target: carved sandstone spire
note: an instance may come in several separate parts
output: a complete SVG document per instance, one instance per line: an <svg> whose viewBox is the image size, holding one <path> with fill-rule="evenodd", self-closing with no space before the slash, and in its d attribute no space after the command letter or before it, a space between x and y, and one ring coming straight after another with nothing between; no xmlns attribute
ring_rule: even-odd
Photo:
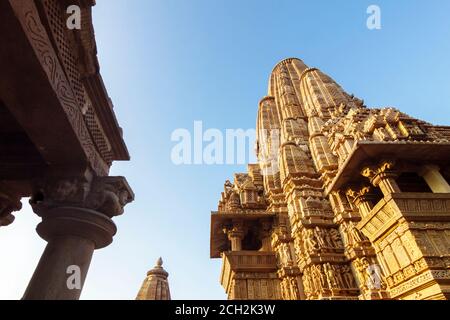
<svg viewBox="0 0 450 320"><path fill-rule="evenodd" d="M167 281L169 275L162 266L163 262L162 258L159 258L156 263L156 266L152 270L148 271L147 276L143 283L141 288L135 300L171 300L169 285L168 280Z"/></svg>

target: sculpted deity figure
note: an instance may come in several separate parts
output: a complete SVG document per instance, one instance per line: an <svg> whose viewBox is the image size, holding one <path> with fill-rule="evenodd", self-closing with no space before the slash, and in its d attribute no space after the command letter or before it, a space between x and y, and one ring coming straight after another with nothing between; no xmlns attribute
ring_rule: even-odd
<svg viewBox="0 0 450 320"><path fill-rule="evenodd" d="M318 228L320 227L316 227L314 231L314 233L321 248L332 248L334 247L333 242L328 231L329 230Z"/></svg>
<svg viewBox="0 0 450 320"><path fill-rule="evenodd" d="M356 284L353 276L350 267L346 265L342 265L340 271L341 275L342 275L345 287L350 288L355 288L356 286Z"/></svg>
<svg viewBox="0 0 450 320"><path fill-rule="evenodd" d="M293 300L297 300L300 299L300 295L296 278L292 277L289 277L288 281L289 281L291 296L291 297Z"/></svg>
<svg viewBox="0 0 450 320"><path fill-rule="evenodd" d="M292 264L292 258L289 245L286 243L282 243L280 246L280 251L279 249L280 254L280 258L282 263L286 265L288 265Z"/></svg>
<svg viewBox="0 0 450 320"><path fill-rule="evenodd" d="M317 240L317 244L318 243L320 248L322 248L326 247L326 245L324 237L324 232L321 228L317 227L314 230L314 235Z"/></svg>
<svg viewBox="0 0 450 320"><path fill-rule="evenodd" d="M308 296L314 292L314 289L309 269L305 269L302 277L304 288L305 294Z"/></svg>
<svg viewBox="0 0 450 320"><path fill-rule="evenodd" d="M342 224L341 226L342 230L342 235L343 241L346 247L347 246L351 246L353 244L351 235L348 233L350 232L348 226L346 224Z"/></svg>
<svg viewBox="0 0 450 320"><path fill-rule="evenodd" d="M305 240L304 238L306 248L310 253L319 249L318 242L316 239L319 240L316 236L312 229L305 229Z"/></svg>
<svg viewBox="0 0 450 320"><path fill-rule="evenodd" d="M317 265L316 268L318 272L321 286L323 288L327 288L327 278L325 273L323 272L326 271L322 269L322 265Z"/></svg>
<svg viewBox="0 0 450 320"><path fill-rule="evenodd" d="M328 263L327 263L323 265L329 287L332 289L337 289L339 286L337 277L338 277L337 273L334 270L332 266Z"/></svg>
<svg viewBox="0 0 450 320"><path fill-rule="evenodd" d="M293 260L291 248L290 244L286 243L285 243L283 247L285 253L286 259L286 261L289 263L287 264L292 264Z"/></svg>
<svg viewBox="0 0 450 320"><path fill-rule="evenodd" d="M313 266L311 267L312 277L316 291L316 292L321 290L322 288L326 288L326 285L322 273L321 275L321 271L320 266Z"/></svg>
<svg viewBox="0 0 450 320"><path fill-rule="evenodd" d="M330 229L330 235L333 243L336 248L341 248L343 247L343 243L341 239L340 233L335 229Z"/></svg>
<svg viewBox="0 0 450 320"><path fill-rule="evenodd" d="M362 290L366 290L368 289L367 284L367 275L366 270L364 266L364 264L362 260L367 258L362 258L364 259L359 259L355 260L355 268L358 279Z"/></svg>

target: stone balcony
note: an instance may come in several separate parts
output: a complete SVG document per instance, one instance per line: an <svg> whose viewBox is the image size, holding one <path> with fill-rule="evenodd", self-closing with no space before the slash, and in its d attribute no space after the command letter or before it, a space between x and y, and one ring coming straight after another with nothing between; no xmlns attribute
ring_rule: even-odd
<svg viewBox="0 0 450 320"><path fill-rule="evenodd" d="M369 238L371 242L375 241L397 224L400 219L404 219L409 222L444 221L450 222L450 194L428 193L392 193L380 200L371 211L368 216L364 217L357 227Z"/></svg>
<svg viewBox="0 0 450 320"><path fill-rule="evenodd" d="M252 279L256 281L266 277L267 280L276 281L278 280L276 275L277 267L277 263L275 253L271 252L247 251L236 251L234 252L223 252L222 257L223 261L221 275L221 283L227 293L232 286L233 281L243 278L247 280L251 281Z"/></svg>
<svg viewBox="0 0 450 320"><path fill-rule="evenodd" d="M389 288L391 299L447 299L450 294L450 256L448 252L448 241L450 233L450 194L438 193L392 193L383 198L357 226L366 235L373 244L382 267L386 282Z"/></svg>

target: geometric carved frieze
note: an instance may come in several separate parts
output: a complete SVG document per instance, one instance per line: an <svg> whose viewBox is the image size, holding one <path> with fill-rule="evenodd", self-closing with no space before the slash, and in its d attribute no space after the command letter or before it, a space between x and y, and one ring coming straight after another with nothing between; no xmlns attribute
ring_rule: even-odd
<svg viewBox="0 0 450 320"><path fill-rule="evenodd" d="M409 292L428 283L433 284L431 283L437 280L443 280L450 281L450 270L429 270L421 274L406 282L396 287L390 289L390 294L392 298L396 298Z"/></svg>
<svg viewBox="0 0 450 320"><path fill-rule="evenodd" d="M48 78L48 80L58 99L62 108L65 112L68 120L72 127L93 170L100 175L105 175L109 170L108 164L101 157L92 139L83 117L82 111L77 101L76 96L60 62L38 13L34 1L10 1L11 5L25 32L32 47Z"/></svg>

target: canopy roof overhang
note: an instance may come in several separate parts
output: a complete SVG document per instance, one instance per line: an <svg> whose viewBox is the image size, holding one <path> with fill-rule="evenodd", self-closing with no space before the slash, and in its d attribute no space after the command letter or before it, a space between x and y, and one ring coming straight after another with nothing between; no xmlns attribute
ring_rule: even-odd
<svg viewBox="0 0 450 320"><path fill-rule="evenodd" d="M450 165L450 143L446 142L441 143L437 142L415 141L397 141L391 142L369 141L358 141L355 145L352 152L338 172L332 183L326 190L326 194L335 191L352 182L360 180L360 172L363 166L369 164L378 162L386 158L393 158L399 161L406 161L419 164L426 163L431 163L447 167Z"/></svg>
<svg viewBox="0 0 450 320"><path fill-rule="evenodd" d="M210 258L220 258L222 253L227 246L229 241L226 235L223 231L223 226L231 222L235 219L246 220L258 220L266 218L272 218L276 215L273 213L262 211L258 211L254 212L211 212L211 221L210 228L211 226L210 237Z"/></svg>

